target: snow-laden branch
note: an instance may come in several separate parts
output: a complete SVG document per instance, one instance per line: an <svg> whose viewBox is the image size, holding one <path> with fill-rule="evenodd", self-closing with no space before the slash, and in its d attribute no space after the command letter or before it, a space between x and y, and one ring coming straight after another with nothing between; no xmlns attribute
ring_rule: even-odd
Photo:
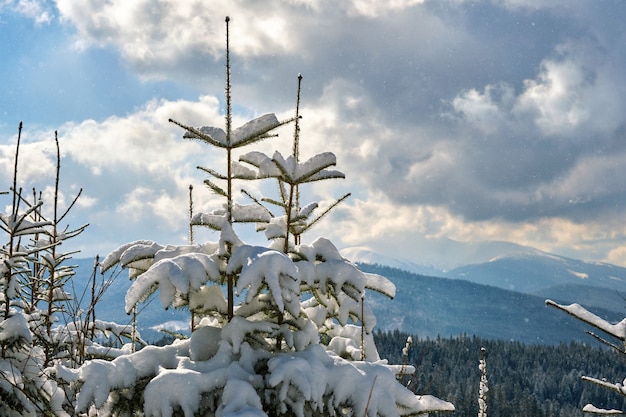
<svg viewBox="0 0 626 417"><path fill-rule="evenodd" d="M273 136L269 132L283 125L290 123L294 118L280 122L272 112L252 120L233 130L229 138L224 130L220 128L205 126L198 128L188 126L171 119L169 121L181 127L187 131L183 137L187 139L198 139L217 147L234 149Z"/></svg>
<svg viewBox="0 0 626 417"><path fill-rule="evenodd" d="M134 386L139 380L150 378L143 396L144 412L147 417L169 415L177 408L187 415L194 415L203 405L218 408L206 413L233 417L243 415L266 415L267 406L279 407L276 412L298 416L334 414L334 410L350 408L355 416L375 416L398 417L441 411L454 411L453 404L428 395L417 396L397 382L394 370L383 362L350 361L324 349L323 345L313 344L299 352L280 352L270 356L262 349L255 349L244 341L244 335L252 331L271 330L258 328L262 323L252 323L242 318L236 318L223 329L212 328L209 332L195 331L191 340L164 347L149 346L135 353L121 356L111 361L91 360L75 371L59 365L57 374L63 381L83 384L76 405L76 411L83 412L92 404L99 408L118 397L111 393ZM193 344L200 346L212 346L209 357L191 361L187 357ZM367 400L373 386L376 394Z"/></svg>
<svg viewBox="0 0 626 417"><path fill-rule="evenodd" d="M454 411L454 405L430 396L416 396L397 382L394 373L381 364L368 362L349 362L331 354L318 345L312 345L303 352L297 352L290 355L279 355L272 358L268 363L270 374L267 384L278 389L278 404L280 413L286 413L290 410L298 416L306 415L304 406L308 404L317 407L312 410L325 414L325 404L336 409L346 406L350 406L353 416L390 416L411 415L439 411ZM368 398L373 385L377 395ZM319 377L326 374L326 378Z"/></svg>
<svg viewBox="0 0 626 417"><path fill-rule="evenodd" d="M31 221L26 219L33 213L40 209L43 203L42 200L36 204L29 207L25 212L18 215L13 213L9 214L0 214L0 228L12 236L20 236L32 234L42 234L49 235L50 233L47 227L52 225L52 223L48 221Z"/></svg>
<svg viewBox="0 0 626 417"><path fill-rule="evenodd" d="M591 325L619 339L626 342L626 318L619 322L620 323L612 324L605 320L590 312L578 304L561 305L549 299L545 301L546 305L554 307L563 311L586 323Z"/></svg>
<svg viewBox="0 0 626 417"><path fill-rule="evenodd" d="M396 290L395 285L386 278L380 275L364 273L354 264L343 257L333 243L325 238L319 238L310 245L300 245L297 250L304 258L314 265L314 269L305 269L306 265L298 266L304 271L303 280L312 286L319 286L321 292L325 295L327 285L332 285L336 293L343 291L354 298L358 298L365 288L371 289L393 298ZM358 294L353 292L349 288L356 290Z"/></svg>
<svg viewBox="0 0 626 417"><path fill-rule="evenodd" d="M243 165L237 161L231 161L231 168L230 170L232 179L236 179L251 180L257 178L257 173L253 170ZM229 178L227 176L216 171L212 169L198 166L198 170L199 169L218 179L222 180L226 180Z"/></svg>
<svg viewBox="0 0 626 417"><path fill-rule="evenodd" d="M582 409L583 413L587 413L599 415L622 415L626 414L623 411L614 409L602 409L598 408L591 404L587 404Z"/></svg>
<svg viewBox="0 0 626 417"><path fill-rule="evenodd" d="M366 278L365 286L366 288L380 293L389 297L393 299L396 293L396 288L395 284L385 277L381 275L370 273L364 273Z"/></svg>
<svg viewBox="0 0 626 417"><path fill-rule="evenodd" d="M268 289L277 308L282 313L286 308L292 316L297 317L300 312L300 303L299 296L300 278L298 270L291 259L286 255L279 251L262 247L242 245L233 252L226 271L227 274L239 273L239 278L237 284L237 294L240 295L244 289L248 289L246 302L250 303L260 292L264 286Z"/></svg>
<svg viewBox="0 0 626 417"><path fill-rule="evenodd" d="M92 403L99 409L107 400L112 390L130 387L136 384L138 380L155 376L164 368L175 368L178 364L178 356L188 353L188 342L162 347L148 346L132 354L120 356L111 361L97 359L88 361L78 369L71 369L61 365L56 367L58 377L67 382L80 382L82 386L78 396L75 408L78 412L85 411Z"/></svg>
<svg viewBox="0 0 626 417"><path fill-rule="evenodd" d="M626 343L626 318L618 323L614 324L610 323L587 310L578 304L561 305L549 299L544 302L549 306L555 307L596 328ZM582 376L582 379L615 392L626 397L626 380L620 382L612 383L605 380L586 376ZM611 410L598 408L591 404L587 404L583 409L583 413L588 413L602 415L623 415L623 411L611 409ZM593 333L593 336L602 341L604 341Z"/></svg>
<svg viewBox="0 0 626 417"><path fill-rule="evenodd" d="M602 379L593 378L593 377L582 376L583 381L584 380L609 389L623 396L626 396L626 388L624 385L626 382L626 380L622 381L622 383L612 383Z"/></svg>
<svg viewBox="0 0 626 417"><path fill-rule="evenodd" d="M32 343L32 335L30 331L27 318L21 312L15 314L0 322L0 342L5 343L10 343L16 340L23 340L28 343Z"/></svg>
<svg viewBox="0 0 626 417"><path fill-rule="evenodd" d="M263 207L256 204L249 204L243 205L235 203L232 207L232 221L235 223L267 223L272 219L271 214ZM195 226L203 226L208 227L214 230L222 230L227 223L226 209L217 209L207 213L195 213L191 220L191 224Z"/></svg>
<svg viewBox="0 0 626 417"><path fill-rule="evenodd" d="M293 185L333 178L346 178L342 172L334 170L327 170L328 167L336 165L336 158L334 154L330 152L321 153L316 155L302 163L298 162L293 155L284 158L280 152L276 151L272 158L258 151L253 151L241 156L239 160L254 166L258 169L258 178L277 178L289 184Z"/></svg>
<svg viewBox="0 0 626 417"><path fill-rule="evenodd" d="M154 242L149 240L139 240L127 243L120 246L106 256L100 263L101 272L104 273L111 268L119 263L123 256L129 249L135 253L140 252L145 253L147 258L154 255L158 249L153 245L158 245ZM159 249L164 246L159 245Z"/></svg>
<svg viewBox="0 0 626 417"><path fill-rule="evenodd" d="M148 296L158 288L161 302L164 308L168 308L174 301L177 294L186 294L192 291L197 291L208 281L219 283L221 278L219 266L220 260L214 255L208 255L200 253L190 253L162 259L156 262L144 273L137 277L127 292L125 300L126 313L130 313L137 303Z"/></svg>

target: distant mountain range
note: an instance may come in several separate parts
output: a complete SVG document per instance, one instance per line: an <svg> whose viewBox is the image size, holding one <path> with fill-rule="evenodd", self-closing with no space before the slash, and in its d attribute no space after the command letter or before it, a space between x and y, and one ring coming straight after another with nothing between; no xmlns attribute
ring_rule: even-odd
<svg viewBox="0 0 626 417"><path fill-rule="evenodd" d="M493 242L466 248L463 257L469 264L448 263L449 270L433 265L424 265L408 260L386 257L364 248L351 248L342 251L343 256L357 263L366 271L381 274L393 281L397 288L397 295L393 301L378 294L367 295L367 301L377 317L377 328L384 330L399 330L424 337L453 336L464 334L503 340L512 340L536 344L552 344L574 340L590 342L591 338L584 333L585 326L566 314L544 305L546 297L564 303L580 303L606 319L617 322L626 316L626 268L608 264L586 262L553 255L531 248L499 242ZM172 309L165 311L156 297L139 313L139 325L144 338L154 340L160 337L156 329L163 325L172 330L188 329L189 312ZM125 324L130 319L124 311L124 296L130 284L123 270L108 290L97 308L98 318ZM76 280L76 291L80 291L92 269L93 261L89 259L78 259L79 271Z"/></svg>
<svg viewBox="0 0 626 417"><path fill-rule="evenodd" d="M527 254L536 254L542 252L534 248L503 241L488 241L467 243L445 238L428 239L424 238L415 247L410 259L389 256L371 248L362 246L345 248L341 251L346 258L356 261L373 264L387 265L412 272L440 276L453 269L466 265L483 263L497 257Z"/></svg>
<svg viewBox="0 0 626 417"><path fill-rule="evenodd" d="M626 268L604 263L596 263L577 260L551 254L527 247L509 244L502 247L498 241L480 246L474 246L473 257L468 256L473 262L445 270L438 269L431 265L422 265L418 263L384 256L363 248L352 248L342 251L343 256L359 263L387 266L423 275L461 280L542 297L555 299L569 303L577 302L592 307L597 307L626 314Z"/></svg>

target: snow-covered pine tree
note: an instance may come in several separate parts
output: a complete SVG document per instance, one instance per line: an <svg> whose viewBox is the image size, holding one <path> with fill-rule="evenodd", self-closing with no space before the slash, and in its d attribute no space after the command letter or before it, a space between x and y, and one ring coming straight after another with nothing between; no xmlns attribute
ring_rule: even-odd
<svg viewBox="0 0 626 417"><path fill-rule="evenodd" d="M271 136L274 129L286 123L299 120L298 108L294 119L280 123L273 113L262 116L232 130L228 18L226 24L226 128L205 127L195 128L172 120L185 130L184 138L202 141L211 147L225 150L226 174L210 168L200 168L212 177L204 183L224 200L223 206L208 213L194 213L192 223L219 231L219 241L185 245L163 245L149 241L129 242L111 253L102 263L103 270L119 264L129 269L134 280L126 296L126 312L157 291L163 307L188 306L198 318L190 338L163 347L149 346L110 361L92 360L75 369L59 366L57 372L77 389L76 412L102 415L191 416L197 415L236 416L402 416L454 410L454 405L428 395L417 396L396 381L396 375L411 366L394 366L379 358L370 332L376 321L371 311L362 304L364 291L371 288L393 297L395 286L383 277L363 272L342 256L329 239L319 238L307 245L300 242L301 234L318 221L330 208L317 217L312 216L317 203L300 207L300 187L311 182L344 177L342 173L329 169L337 163L333 153L322 153L300 163L298 147L299 127L296 123L294 150L287 158L277 151L271 157L258 152L247 152L235 159L234 152ZM253 204L239 204L234 199L233 182L272 179L279 181L280 197L271 199L252 197ZM238 237L234 225L239 222L256 222L271 242L266 246L247 245ZM366 325L367 335L361 348L361 327ZM280 208L276 215L263 204Z"/></svg>
<svg viewBox="0 0 626 417"><path fill-rule="evenodd" d="M119 350L101 347L96 341L105 334L114 333L123 338L126 327L96 320L94 308L109 283L97 283L94 275L88 298L81 294L70 294L76 266L68 264L74 253L61 251L61 243L78 236L86 229L87 224L71 230L69 225L62 226L65 218L81 194L77 194L68 207L62 209L59 204L60 186L60 151L57 131L54 138L57 160L51 210L45 210L42 194L33 189L31 201L18 186L18 166L23 123L19 123L13 179L9 192L1 193L9 197L9 212L0 215L0 227L7 240L0 248L0 349L0 416L54 415L68 417L67 409L73 409L66 399L74 394L56 379L55 367L61 364L71 367L79 366L86 357L98 356L111 358L119 354Z"/></svg>
<svg viewBox="0 0 626 417"><path fill-rule="evenodd" d="M548 299L546 305L556 308L569 314L581 321L590 325L603 332L606 336L601 336L592 332L587 332L598 341L617 351L620 355L626 355L626 318L618 323L610 323L594 314L578 304L562 305ZM589 382L608 389L626 398L626 380L615 382L611 382L601 377L595 377L583 376L582 379ZM586 404L583 408L583 413L602 415L625 415L626 411L614 409L607 409L599 407L592 404Z"/></svg>
<svg viewBox="0 0 626 417"><path fill-rule="evenodd" d="M46 357L44 348L37 344L35 334L46 341L44 313L37 308L42 286L38 277L32 275L40 269L31 266L40 248L30 244L30 240L36 236L49 234L50 222L40 219L37 213L42 204L41 200L28 205L17 185L17 170L22 128L19 124L12 186L9 192L3 194L10 196L10 212L0 215L0 226L6 237L6 241L0 249L0 287L2 291L0 298L1 315L0 320L0 411L3 415L14 416L41 411L61 408L63 394L53 382L44 376Z"/></svg>

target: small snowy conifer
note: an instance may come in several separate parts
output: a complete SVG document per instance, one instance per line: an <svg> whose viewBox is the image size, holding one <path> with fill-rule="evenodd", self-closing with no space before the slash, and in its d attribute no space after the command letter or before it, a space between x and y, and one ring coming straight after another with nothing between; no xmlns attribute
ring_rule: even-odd
<svg viewBox="0 0 626 417"><path fill-rule="evenodd" d="M88 306L81 305L81 295L72 295L67 290L68 284L75 274L75 266L66 264L74 253L60 250L61 243L77 236L85 230L86 225L73 229L60 225L79 197L80 192L63 211L59 205L60 163L59 140L55 131L56 155L57 159L52 207L47 211L41 194L33 188L32 197L26 196L18 185L18 166L22 129L21 122L18 131L12 187L5 195L9 196L8 213L0 214L0 230L4 233L6 240L0 249L0 416L46 415L67 416L72 407L66 399L74 394L56 378L55 367L59 365L74 367L82 364L86 356L97 355L112 358L116 350L102 348L95 340L104 333L111 332L123 335L123 327L96 320L94 308L103 290L95 284L95 275Z"/></svg>
<svg viewBox="0 0 626 417"><path fill-rule="evenodd" d="M380 358L373 341L374 316L364 303L364 291L369 288L393 297L396 287L383 276L365 273L344 257L328 239L318 238L308 245L301 242L301 235L348 195L342 197L315 218L316 202L301 206L301 187L312 182L341 178L345 175L331 168L337 161L331 152L321 153L301 162L299 152L299 105L294 118L280 122L273 113L261 116L238 128L232 129L228 17L226 23L226 128L193 127L171 120L185 130L184 138L198 140L225 152L225 173L212 168L199 168L210 176L204 183L223 200L223 205L207 213L193 213L191 225L208 227L219 232L219 241L176 246L147 241L130 242L119 247L102 261L103 271L118 263L128 269L133 282L126 296L126 312L156 292L164 308L187 306L196 318L190 338L163 347L149 346L108 361L92 360L75 369L59 366L57 370L64 380L78 389L75 412L103 415L131 415L142 412L146 417L179 415L254 416L405 416L455 410L453 405L429 395L417 396L395 380L399 372L415 371L411 366L390 365ZM293 151L287 157L277 151L271 156L254 151L235 156L241 149L273 136L276 128L290 122L296 122ZM252 204L238 204L233 191L235 182L272 179L279 183L279 198L258 198L246 193ZM267 246L248 245L237 236L235 224L255 222L270 242ZM278 209L276 214L265 204Z"/></svg>

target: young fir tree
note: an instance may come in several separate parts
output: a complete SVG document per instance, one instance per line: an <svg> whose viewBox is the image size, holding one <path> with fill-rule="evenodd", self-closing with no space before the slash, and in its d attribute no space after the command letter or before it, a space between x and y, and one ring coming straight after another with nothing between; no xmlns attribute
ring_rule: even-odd
<svg viewBox="0 0 626 417"><path fill-rule="evenodd" d="M2 292L0 296L1 315L0 320L0 412L6 415L19 415L47 410L62 410L63 393L52 380L45 377L44 372L47 357L45 347L36 341L40 340L47 341L50 337L45 333L46 325L49 320L44 311L38 308L39 301L46 291L38 273L41 268L37 260L39 251L46 249L31 244L33 238L50 235L51 222L41 219L38 212L44 202L38 201L28 204L17 185L17 173L22 127L20 122L18 133L12 186L7 194L10 198L10 212L0 215L0 226L6 237L6 241L0 249L0 288Z"/></svg>
<svg viewBox="0 0 626 417"><path fill-rule="evenodd" d="M31 201L18 186L18 167L22 127L20 122L18 132L12 185L6 195L10 198L9 212L0 215L0 228L7 239L0 249L0 416L47 415L66 416L68 407L66 388L55 378L54 367L60 364L73 367L80 365L88 354L112 357L115 352L101 347L94 341L104 332L111 331L121 334L124 327L95 320L95 305L106 286L92 285L91 296L86 300L80 295L71 295L68 289L75 274L75 266L67 264L74 253L61 251L61 243L78 236L88 225L72 229L62 223L79 197L80 191L65 210L59 206L61 163L59 141L55 131L55 142L57 159L51 210L46 210L40 193L33 189Z"/></svg>
<svg viewBox="0 0 626 417"><path fill-rule="evenodd" d="M211 127L194 128L172 120L185 130L184 138L201 141L225 152L225 173L206 167L201 169L212 177L204 183L223 199L223 205L208 213L193 213L192 224L219 230L219 241L185 245L163 245L148 241L130 242L113 251L101 264L104 270L118 263L129 269L133 282L125 297L127 313L151 294L157 292L164 308L187 306L197 319L191 337L163 347L149 346L110 361L92 360L75 369L59 366L56 371L77 390L75 412L103 415L190 416L197 415L238 416L292 416L337 415L402 416L454 410L453 405L431 396L417 396L396 381L396 374L411 367L389 365L378 357L371 333L376 318L363 303L365 289L373 289L393 296L396 287L383 277L363 272L342 256L329 239L319 238L308 244L301 243L300 236L331 208L314 217L315 203L300 207L301 187L308 183L344 177L342 173L329 169L337 163L333 153L321 153L301 162L299 156L299 105L295 118L281 122L272 114L261 116L236 129L232 129L228 19L226 23L226 129ZM293 152L287 157L276 151L271 157L254 151L235 156L242 148L273 136L273 129L290 122L296 122ZM235 182L272 179L279 182L279 198L252 198L253 204L238 204L234 195ZM256 222L269 240L268 246L247 245L238 237L234 225L241 222ZM369 337L359 337L364 326ZM265 204L278 208L276 215Z"/></svg>

